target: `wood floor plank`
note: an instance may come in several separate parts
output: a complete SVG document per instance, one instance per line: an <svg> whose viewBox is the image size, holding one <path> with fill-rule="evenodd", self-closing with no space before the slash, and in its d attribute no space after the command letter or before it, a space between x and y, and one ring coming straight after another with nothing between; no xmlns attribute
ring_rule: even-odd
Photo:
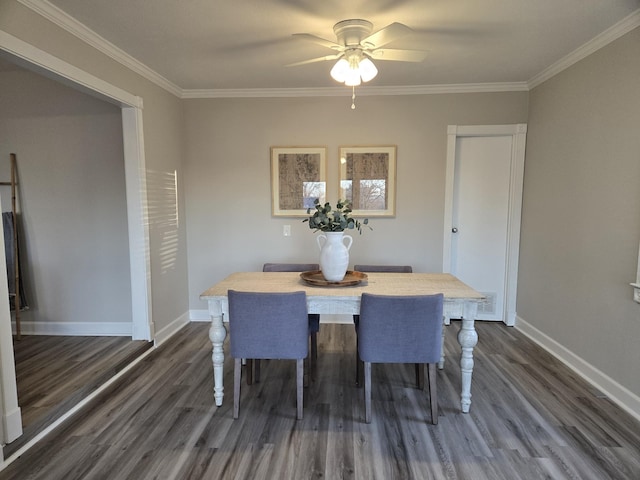
<svg viewBox="0 0 640 480"><path fill-rule="evenodd" d="M171 341L148 356L111 389L0 473L0 479L176 479L302 479L314 478L527 480L534 479L640 479L640 423L610 402L602 394L512 328L478 321L479 342L476 350L470 414L459 413L460 376L456 338L459 322L446 329L445 348L446 368L438 373L439 425L430 425L428 392L416 389L413 366L374 365L372 373L373 423L364 423L364 390L355 386L355 333L350 325L322 325L319 336L318 376L305 392L304 419L295 421L295 363L284 361L264 362L261 382L242 386L240 418L232 419L232 359L225 360L226 399L221 407L214 406L211 351L206 324L189 324Z"/></svg>

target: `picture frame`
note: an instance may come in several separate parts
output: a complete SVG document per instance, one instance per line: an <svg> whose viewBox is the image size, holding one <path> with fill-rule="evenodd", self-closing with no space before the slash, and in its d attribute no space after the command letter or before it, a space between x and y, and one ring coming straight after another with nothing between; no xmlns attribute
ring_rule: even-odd
<svg viewBox="0 0 640 480"><path fill-rule="evenodd" d="M339 151L339 198L349 201L352 205L353 215L371 217L395 217L396 177L396 145L386 146L340 146Z"/></svg>
<svg viewBox="0 0 640 480"><path fill-rule="evenodd" d="M316 198L323 204L326 200L327 185L326 164L327 147L308 146L304 147L271 147L271 167L272 215L283 217L307 217L307 208L314 208L314 202Z"/></svg>

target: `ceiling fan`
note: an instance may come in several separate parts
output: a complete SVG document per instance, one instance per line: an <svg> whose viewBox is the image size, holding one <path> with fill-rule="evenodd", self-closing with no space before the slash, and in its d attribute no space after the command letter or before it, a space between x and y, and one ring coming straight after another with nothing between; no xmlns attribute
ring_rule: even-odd
<svg viewBox="0 0 640 480"><path fill-rule="evenodd" d="M336 80L349 86L355 86L360 85L361 81L367 82L376 76L377 70L371 59L378 60L412 62L422 62L427 55L427 51L381 48L393 41L412 32L412 29L403 24L395 22L371 34L374 25L367 20L359 19L348 19L336 23L333 28L338 42L334 42L308 33L293 34L295 37L310 41L334 50L337 53L293 63L287 66L295 66L323 61L338 60L331 71L331 76Z"/></svg>

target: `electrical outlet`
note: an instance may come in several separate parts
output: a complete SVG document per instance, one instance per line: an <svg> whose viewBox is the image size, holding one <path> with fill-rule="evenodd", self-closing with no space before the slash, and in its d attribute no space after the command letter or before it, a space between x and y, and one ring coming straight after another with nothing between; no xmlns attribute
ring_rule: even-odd
<svg viewBox="0 0 640 480"><path fill-rule="evenodd" d="M286 238L287 237L291 236L291 225L284 225L283 228L283 234Z"/></svg>

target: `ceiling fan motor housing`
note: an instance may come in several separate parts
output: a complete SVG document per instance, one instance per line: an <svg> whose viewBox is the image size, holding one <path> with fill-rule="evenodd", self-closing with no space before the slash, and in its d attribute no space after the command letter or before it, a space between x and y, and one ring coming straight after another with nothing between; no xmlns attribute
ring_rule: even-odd
<svg viewBox="0 0 640 480"><path fill-rule="evenodd" d="M371 22L361 19L352 19L341 21L335 24L333 28L335 34L340 44L346 46L353 46L360 45L361 40L367 37L371 33L373 26Z"/></svg>

